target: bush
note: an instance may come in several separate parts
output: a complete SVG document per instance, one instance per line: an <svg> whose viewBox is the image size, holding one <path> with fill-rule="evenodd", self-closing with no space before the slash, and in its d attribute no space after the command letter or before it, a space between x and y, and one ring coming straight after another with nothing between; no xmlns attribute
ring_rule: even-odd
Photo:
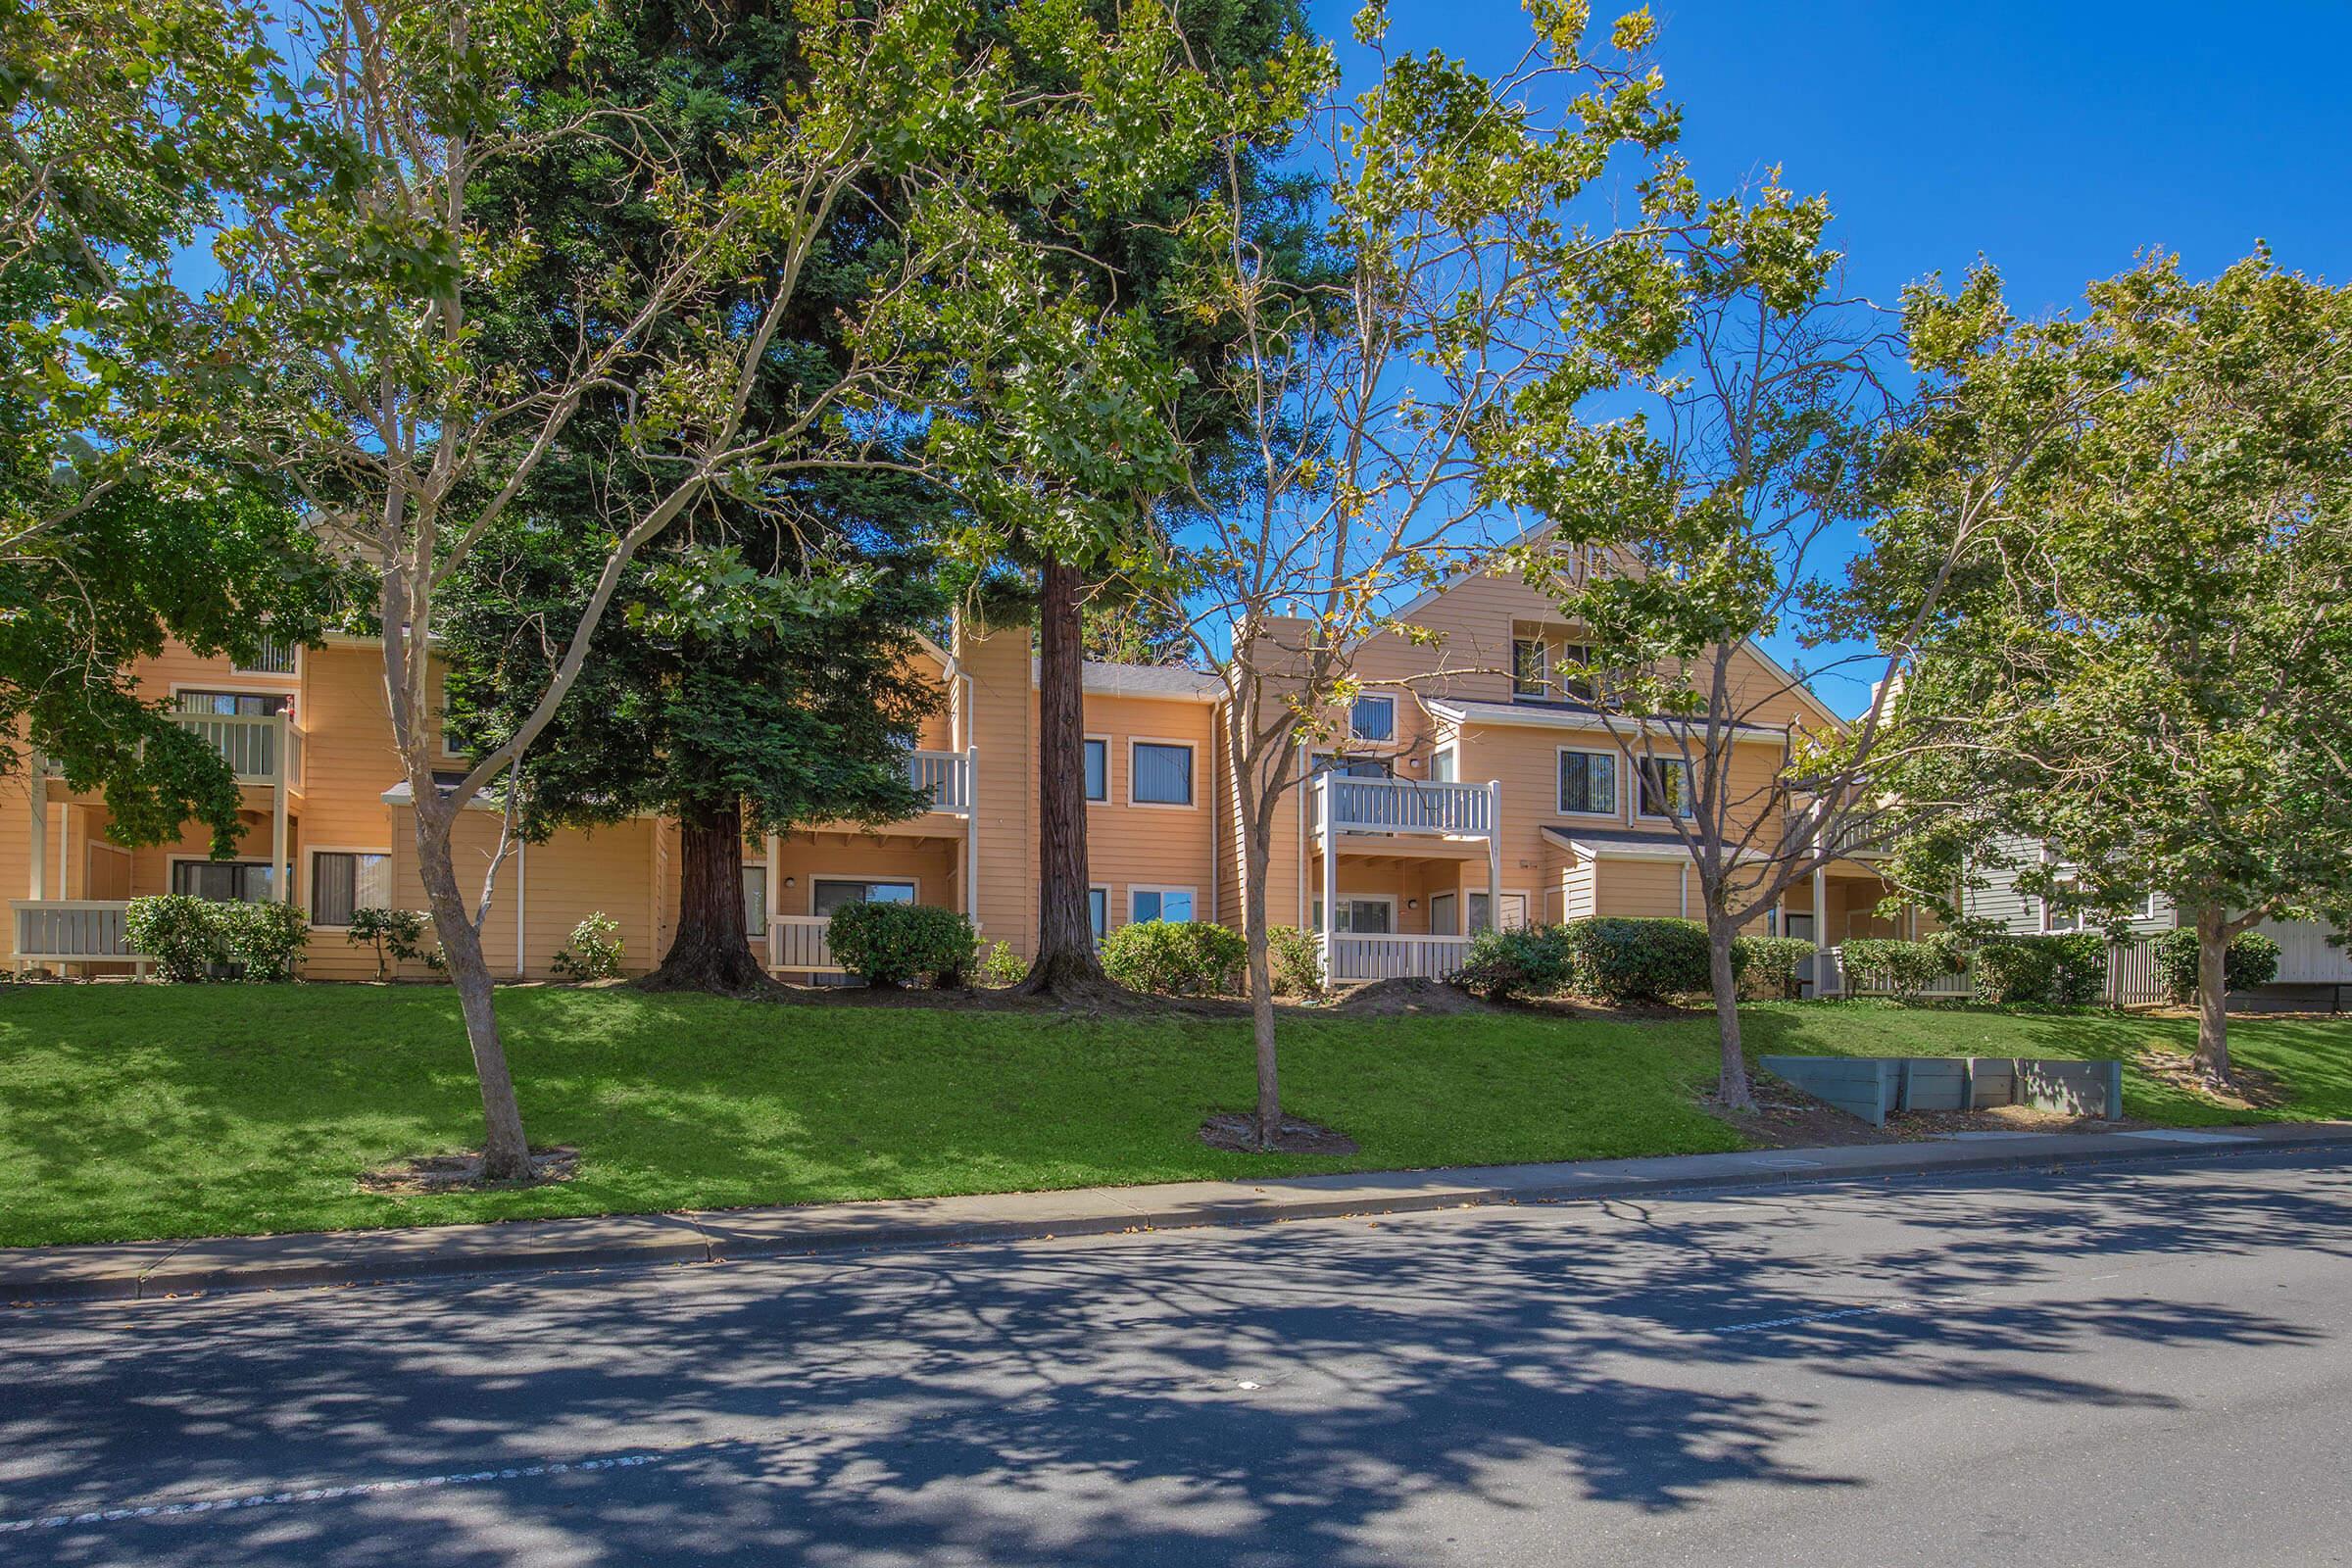
<svg viewBox="0 0 2352 1568"><path fill-rule="evenodd" d="M1741 986L1741 994L1767 1000L1789 1000L1798 996L1801 988L1800 965L1816 952L1811 941L1799 938L1740 935L1734 938L1733 954L1735 972Z"/></svg>
<svg viewBox="0 0 2352 1568"><path fill-rule="evenodd" d="M578 981L600 980L617 977L622 971L624 944L618 935L617 923L602 911L595 911L579 922L572 931L567 948L552 956L551 965L557 973Z"/></svg>
<svg viewBox="0 0 2352 1568"><path fill-rule="evenodd" d="M2244 931L2230 940L2225 950L2225 991L2235 992L2266 985L2277 976L2282 952L2277 942L2261 932ZM2194 1000L2198 987L2199 950L2198 935L2194 929L2175 929L2153 939L2155 962L2159 977L2173 1001L2183 1005Z"/></svg>
<svg viewBox="0 0 2352 1568"><path fill-rule="evenodd" d="M1272 926L1267 934L1271 987L1275 996L1310 1000L1319 999L1325 994L1326 986L1319 946L1313 935L1297 927Z"/></svg>
<svg viewBox="0 0 2352 1568"><path fill-rule="evenodd" d="M154 961L161 979L172 983L195 983L210 979L214 968L227 961L226 933L214 911L220 906L192 896L174 895L130 900L125 916L125 938L130 951Z"/></svg>
<svg viewBox="0 0 2352 1568"><path fill-rule="evenodd" d="M376 977L380 982L388 977L391 962L423 959L421 942L430 919L426 912L419 910L363 907L354 910L345 935L349 946L373 946L376 961Z"/></svg>
<svg viewBox="0 0 2352 1568"><path fill-rule="evenodd" d="M2061 935L1997 937L1981 943L1969 956L1969 966L1981 997L1998 1003L2042 1005L2081 1005L2100 999L2104 988L2107 944L2103 933L2079 932Z"/></svg>
<svg viewBox="0 0 2352 1568"><path fill-rule="evenodd" d="M975 976L981 985L999 989L1010 987L1025 978L1029 965L1008 943L1000 940L993 943L979 958Z"/></svg>
<svg viewBox="0 0 2352 1568"><path fill-rule="evenodd" d="M1462 969L1454 976L1454 983L1492 1003L1554 993L1566 988L1572 975L1565 926L1528 926L1507 930L1483 930L1472 938Z"/></svg>
<svg viewBox="0 0 2352 1568"><path fill-rule="evenodd" d="M1246 947L1242 935L1218 923L1200 921L1173 922L1156 920L1131 923L1107 933L1101 946L1102 965L1112 980L1136 990L1164 994L1191 992L1228 993L1236 989L1235 978L1246 962Z"/></svg>
<svg viewBox="0 0 2352 1568"><path fill-rule="evenodd" d="M1863 976L1898 998L1909 998L1953 972L1950 956L1942 946L1927 942L1887 939L1850 939L1842 947L1842 960L1847 976ZM1855 989L1849 979L1848 990Z"/></svg>
<svg viewBox="0 0 2352 1568"><path fill-rule="evenodd" d="M242 966L241 980L269 983L289 981L306 955L311 930L306 912L294 906L279 902L261 903L224 903L213 905L222 931L222 942L229 961Z"/></svg>
<svg viewBox="0 0 2352 1568"><path fill-rule="evenodd" d="M879 988L895 988L922 978L939 990L958 986L974 962L978 939L965 915L938 906L906 904L857 903L835 908L828 925L828 940L834 957L851 973Z"/></svg>
<svg viewBox="0 0 2352 1568"><path fill-rule="evenodd" d="M1556 928L1565 935L1570 986L1582 994L1612 1004L1658 1002L1692 993L1712 991L1710 950L1706 929L1696 921L1669 918L1588 917Z"/></svg>

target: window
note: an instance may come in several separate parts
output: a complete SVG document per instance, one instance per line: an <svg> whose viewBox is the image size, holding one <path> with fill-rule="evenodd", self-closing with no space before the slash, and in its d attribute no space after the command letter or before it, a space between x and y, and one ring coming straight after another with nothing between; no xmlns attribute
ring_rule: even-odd
<svg viewBox="0 0 2352 1568"><path fill-rule="evenodd" d="M1603 753L1563 750L1558 753L1557 809L1560 813L1615 815L1618 809L1614 756Z"/></svg>
<svg viewBox="0 0 2352 1568"><path fill-rule="evenodd" d="M391 905L391 860L388 854L350 852L316 852L313 856L311 893L312 923L317 926L341 927L350 925L354 911L363 908L388 908Z"/></svg>
<svg viewBox="0 0 2352 1568"><path fill-rule="evenodd" d="M1514 639L1512 645L1513 696L1542 697L1548 693L1548 659L1544 641L1540 639Z"/></svg>
<svg viewBox="0 0 2352 1568"><path fill-rule="evenodd" d="M747 932L755 945L763 944L767 938L768 917L766 892L766 868L764 863L747 863L742 867L744 907Z"/></svg>
<svg viewBox="0 0 2352 1568"><path fill-rule="evenodd" d="M1327 754L1317 754L1314 764L1315 772L1350 778L1387 779L1395 777L1392 762L1387 758L1367 756L1346 756Z"/></svg>
<svg viewBox="0 0 2352 1568"><path fill-rule="evenodd" d="M1085 799L1090 802L1106 802L1108 798L1107 774L1108 762L1108 741L1101 738L1089 738L1084 741L1084 765Z"/></svg>
<svg viewBox="0 0 2352 1568"><path fill-rule="evenodd" d="M297 672L298 645L264 636L253 662L231 662L234 672L290 676Z"/></svg>
<svg viewBox="0 0 2352 1568"><path fill-rule="evenodd" d="M1185 922L1194 919L1194 890L1189 888L1135 887L1130 889L1130 920L1136 922L1162 920L1173 922Z"/></svg>
<svg viewBox="0 0 2352 1568"><path fill-rule="evenodd" d="M1376 742L1386 742L1394 739L1396 732L1396 698L1388 695L1366 695L1355 698L1350 714L1350 730L1355 738Z"/></svg>
<svg viewBox="0 0 2352 1568"><path fill-rule="evenodd" d="M1091 929L1098 944L1107 932L1107 888L1099 885L1088 888L1088 898Z"/></svg>
<svg viewBox="0 0 2352 1568"><path fill-rule="evenodd" d="M1374 897L1370 898L1344 898L1339 901L1334 931L1341 934L1383 935L1392 934L1394 929L1394 903L1392 899ZM1315 923L1319 929L1323 919L1323 904L1318 900L1313 906Z"/></svg>
<svg viewBox="0 0 2352 1568"><path fill-rule="evenodd" d="M285 693L247 693L217 691L183 690L175 694L175 706L178 712L223 716L257 716L282 714L288 710L292 699Z"/></svg>
<svg viewBox="0 0 2352 1568"><path fill-rule="evenodd" d="M1502 927L1506 930L1522 929L1528 925L1527 895L1523 893L1506 893L1501 896ZM1489 929L1489 895L1483 891L1468 894L1470 933L1474 935Z"/></svg>
<svg viewBox="0 0 2352 1568"><path fill-rule="evenodd" d="M916 886L910 882L887 881L867 881L853 879L816 879L811 886L811 914L829 916L837 907L857 903L882 903L912 904L916 902Z"/></svg>
<svg viewBox="0 0 2352 1568"><path fill-rule="evenodd" d="M1693 809L1688 762L1680 759L1650 757L1640 760L1640 811L1644 815L1656 817L1691 815Z"/></svg>
<svg viewBox="0 0 2352 1568"><path fill-rule="evenodd" d="M172 864L172 892L176 895L188 895L214 902L267 903L273 898L272 868L266 862L235 861L178 860Z"/></svg>
<svg viewBox="0 0 2352 1568"><path fill-rule="evenodd" d="M1429 781L1435 783L1452 783L1457 781L1458 758L1456 750L1451 746L1434 753L1429 769Z"/></svg>
<svg viewBox="0 0 2352 1568"><path fill-rule="evenodd" d="M1193 748L1187 744L1136 742L1131 747L1131 799L1132 803L1190 807L1194 804L1193 779Z"/></svg>
<svg viewBox="0 0 2352 1568"><path fill-rule="evenodd" d="M1595 682L1589 676L1570 676L1562 674L1560 678L1562 694L1592 702L1596 696ZM1560 649L1559 663L1590 667L1592 661L1592 651L1589 646L1567 645Z"/></svg>

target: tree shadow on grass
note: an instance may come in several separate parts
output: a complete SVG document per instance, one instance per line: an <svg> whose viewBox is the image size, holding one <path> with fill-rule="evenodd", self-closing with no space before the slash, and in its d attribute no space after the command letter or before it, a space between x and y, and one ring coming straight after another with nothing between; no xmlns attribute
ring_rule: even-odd
<svg viewBox="0 0 2352 1568"><path fill-rule="evenodd" d="M9 1538L23 1562L505 1563L522 1552L574 1563L1247 1563L1262 1568L1392 1563L1434 1537L1436 1501L1541 1531L1544 1502L1581 1498L1630 1522L1681 1515L1734 1486L1761 1484L1836 1496L1864 1484L1804 1457L1841 1387L1890 1390L1915 1405L1959 1394L2127 1411L2170 1408L2159 1353L2130 1358L2132 1381L2093 1376L2088 1351L2324 1348L2305 1327L2254 1311L2109 1293L2083 1259L2238 1257L2283 1249L2352 1250L2352 1192L2278 1185L2246 1161L2093 1181L1983 1178L1918 1185L1180 1233L869 1257L142 1308L125 1314L23 1313L0 1344L0 1384L36 1393L0 1413L0 1520L87 1506L643 1453L644 1467L160 1521L101 1523Z"/></svg>

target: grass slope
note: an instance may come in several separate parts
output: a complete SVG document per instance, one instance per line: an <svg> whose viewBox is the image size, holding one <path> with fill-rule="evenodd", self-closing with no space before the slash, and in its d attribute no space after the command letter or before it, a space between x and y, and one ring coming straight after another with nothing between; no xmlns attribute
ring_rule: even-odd
<svg viewBox="0 0 2352 1568"><path fill-rule="evenodd" d="M1356 1138L1357 1156L1258 1158L1207 1149L1195 1134L1206 1114L1250 1103L1254 1079L1243 1022L1070 1020L915 1008L796 1007L610 990L515 989L498 999L532 1141L579 1148L577 1179L535 1191L400 1198L360 1192L354 1176L405 1156L466 1147L478 1139L478 1101L453 997L439 988L300 987L24 987L0 991L0 1246L1019 1190L1290 1173L1726 1150L1740 1139L1692 1103L1712 1077L1706 1029L1496 1017L1303 1021L1284 1028L1286 1107Z"/></svg>

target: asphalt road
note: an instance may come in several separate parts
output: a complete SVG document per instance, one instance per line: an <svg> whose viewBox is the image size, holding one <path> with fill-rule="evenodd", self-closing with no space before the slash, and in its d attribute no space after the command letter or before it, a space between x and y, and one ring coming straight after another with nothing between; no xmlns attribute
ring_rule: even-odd
<svg viewBox="0 0 2352 1568"><path fill-rule="evenodd" d="M2064 1176L1990 1176L1092 1239L883 1255L0 1313L0 1564L500 1564L1140 1565L1848 1564L2352 1564L2352 1171L2318 1155L2209 1156Z"/></svg>

